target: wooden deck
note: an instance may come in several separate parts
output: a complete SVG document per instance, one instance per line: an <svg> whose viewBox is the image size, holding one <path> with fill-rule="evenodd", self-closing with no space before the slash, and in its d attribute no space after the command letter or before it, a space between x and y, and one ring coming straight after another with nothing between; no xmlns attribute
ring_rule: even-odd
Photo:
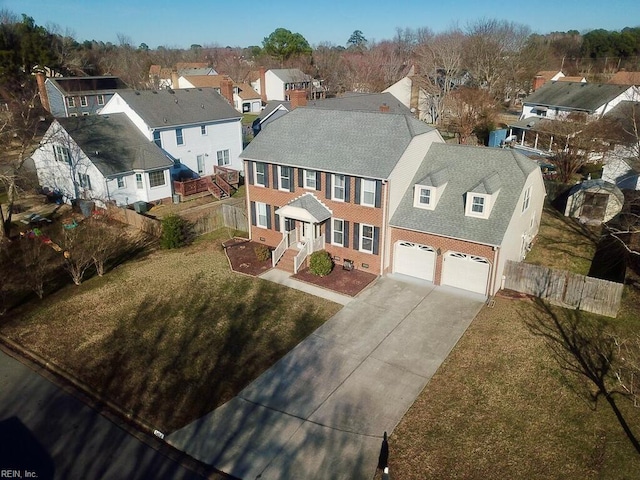
<svg viewBox="0 0 640 480"><path fill-rule="evenodd" d="M198 178L184 181L173 181L174 193L184 198L193 195L205 192L212 194L217 199L225 198L231 196L238 188L240 179L239 172L225 167L215 166L213 175Z"/></svg>

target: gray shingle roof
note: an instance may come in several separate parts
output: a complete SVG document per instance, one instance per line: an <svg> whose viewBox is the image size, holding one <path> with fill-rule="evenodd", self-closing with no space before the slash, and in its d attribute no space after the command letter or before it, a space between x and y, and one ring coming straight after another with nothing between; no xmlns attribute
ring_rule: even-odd
<svg viewBox="0 0 640 480"><path fill-rule="evenodd" d="M296 83L304 81L311 81L311 77L300 70L295 68L293 69L271 69L270 71L276 75L279 79L286 83Z"/></svg>
<svg viewBox="0 0 640 480"><path fill-rule="evenodd" d="M561 107L592 112L606 103L617 97L629 89L629 86L591 83L568 82L555 82L551 83L547 83L523 100L525 104L552 107Z"/></svg>
<svg viewBox="0 0 640 480"><path fill-rule="evenodd" d="M411 111L405 105L400 102L390 93L356 93L345 95L345 96L326 99L313 100L308 102L307 107L337 110L358 111L379 112L381 106L386 105L389 109L389 113L404 114L410 115Z"/></svg>
<svg viewBox="0 0 640 480"><path fill-rule="evenodd" d="M128 118L124 113L87 116L56 119L105 177L137 170L142 170L146 171L170 167L174 164L155 143L149 141Z"/></svg>
<svg viewBox="0 0 640 480"><path fill-rule="evenodd" d="M436 143L432 144L414 178L412 187L431 172L436 172L446 167L448 175L448 181L434 211L413 207L413 188L408 189L390 222L391 226L492 245L501 245L505 233L515 209L520 207L518 200L528 175L538 167L535 163L513 150ZM486 178L492 190L500 181L500 190L488 219L465 216L465 194L481 183Z"/></svg>
<svg viewBox="0 0 640 480"><path fill-rule="evenodd" d="M302 107L296 109L273 122L254 139L241 154L241 158L279 164L379 179L387 179L414 136L433 131L432 127L407 115L342 111L307 108Z"/></svg>
<svg viewBox="0 0 640 480"><path fill-rule="evenodd" d="M317 222L323 222L332 216L331 211L325 206L311 193L305 193L305 194L288 203L287 206L302 208L310 213L315 218Z"/></svg>
<svg viewBox="0 0 640 480"><path fill-rule="evenodd" d="M111 76L92 76L88 77L53 77L46 79L56 85L61 92L68 94L98 93L100 92L109 93L129 88L119 77Z"/></svg>
<svg viewBox="0 0 640 480"><path fill-rule="evenodd" d="M191 125L229 119L241 119L241 114L231 107L225 99L212 88L194 88L193 89L130 91L117 92L122 98L145 122L151 128L173 127L183 125Z"/></svg>

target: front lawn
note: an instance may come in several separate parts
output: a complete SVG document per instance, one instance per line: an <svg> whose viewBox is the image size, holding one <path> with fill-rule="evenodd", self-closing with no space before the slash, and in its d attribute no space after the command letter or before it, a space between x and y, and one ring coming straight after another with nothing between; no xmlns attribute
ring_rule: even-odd
<svg viewBox="0 0 640 480"><path fill-rule="evenodd" d="M603 398L595 409L572 389L573 384L564 376L541 338L532 334L525 320L544 313L533 300L519 300L497 297L494 308L484 308L390 437L390 466L393 480L416 479L487 479L491 478L520 479L633 479L640 470L640 459ZM638 313L639 291L627 290L619 319L599 318L616 326L622 334L632 334L640 329L640 317ZM632 407L630 401L617 401L636 433L640 435L640 409Z"/></svg>
<svg viewBox="0 0 640 480"><path fill-rule="evenodd" d="M121 266L101 278L93 278L76 287L70 286L39 302L31 303L0 324L0 332L78 377L129 411L162 431L169 432L183 426L225 402L339 310L340 306L319 298L259 279L231 273L219 239L210 235L201 238L193 245L182 250L154 252L142 259Z"/></svg>

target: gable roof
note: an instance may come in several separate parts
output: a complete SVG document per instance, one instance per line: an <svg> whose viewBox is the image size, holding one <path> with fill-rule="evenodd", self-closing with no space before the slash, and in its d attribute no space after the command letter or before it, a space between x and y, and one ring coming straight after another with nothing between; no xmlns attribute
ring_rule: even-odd
<svg viewBox="0 0 640 480"><path fill-rule="evenodd" d="M223 75L216 75L184 74L183 77L196 88L220 88L222 80L230 78Z"/></svg>
<svg viewBox="0 0 640 480"><path fill-rule="evenodd" d="M245 100L256 99L261 99L261 96L247 83L241 83L237 84L233 84L239 89L238 95L241 99Z"/></svg>
<svg viewBox="0 0 640 480"><path fill-rule="evenodd" d="M540 71L536 73L536 77L542 77L545 81L546 82L550 81L555 77L559 75L561 76L559 78L565 77L562 71L550 70L552 71L546 70L548 71Z"/></svg>
<svg viewBox="0 0 640 480"><path fill-rule="evenodd" d="M410 187L405 194L391 220L390 225L395 227L492 245L501 245L512 216L516 208L520 208L519 198L529 174L539 168L534 162L511 149L502 149L438 143L433 143L420 165L411 185L425 184L419 180L426 178L431 173L446 169L448 180L434 210L428 210L414 207L414 191ZM488 219L465 216L465 195L480 185L487 186L488 194L499 185L499 191Z"/></svg>
<svg viewBox="0 0 640 480"><path fill-rule="evenodd" d="M283 109L287 111L291 111L292 107L290 101L283 101L275 100L273 101L269 101L259 114L259 119L265 120L270 117L273 112L279 109L281 110Z"/></svg>
<svg viewBox="0 0 640 480"><path fill-rule="evenodd" d="M561 107L592 112L625 92L630 86L592 83L570 82L550 82L545 84L533 93L523 100L525 104L553 107Z"/></svg>
<svg viewBox="0 0 640 480"><path fill-rule="evenodd" d="M116 114L85 116L66 118L61 118L56 120L105 177L141 170L147 171L172 167L173 163L155 143L148 140L128 118L123 112Z"/></svg>
<svg viewBox="0 0 640 480"><path fill-rule="evenodd" d="M119 77L113 76L93 76L91 77L57 77L47 78L47 81L53 84L62 92L66 94L71 94L76 93L80 94L84 93L111 92L129 88Z"/></svg>
<svg viewBox="0 0 640 480"><path fill-rule="evenodd" d="M618 71L608 82L609 84L626 85L633 85L640 86L640 72L622 71Z"/></svg>
<svg viewBox="0 0 640 480"><path fill-rule="evenodd" d="M387 179L414 136L433 131L434 129L408 115L328 110L300 107L274 121L254 139L242 153L241 157L245 159L378 179Z"/></svg>
<svg viewBox="0 0 640 480"><path fill-rule="evenodd" d="M185 125L198 124L221 120L240 119L242 115L237 111L219 94L212 88L195 88L191 89L130 91L123 91L117 93L145 122L150 128L167 128Z"/></svg>
<svg viewBox="0 0 640 480"><path fill-rule="evenodd" d="M326 99L312 100L307 103L307 107L351 111L379 112L381 107L384 106L390 107L388 113L405 114L410 115L411 111L395 97L390 93L350 93L340 97Z"/></svg>
<svg viewBox="0 0 640 480"><path fill-rule="evenodd" d="M285 83L294 83L302 81L311 81L311 77L300 70L296 68L291 69L274 69L268 70L277 76L279 79Z"/></svg>

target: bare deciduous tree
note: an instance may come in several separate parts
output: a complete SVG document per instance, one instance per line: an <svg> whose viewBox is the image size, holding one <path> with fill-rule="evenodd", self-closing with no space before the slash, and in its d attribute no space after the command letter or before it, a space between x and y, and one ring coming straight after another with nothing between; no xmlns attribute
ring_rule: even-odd
<svg viewBox="0 0 640 480"><path fill-rule="evenodd" d="M65 268L70 275L75 285L80 285L86 272L94 263L87 229L80 226L74 229L65 230L63 234L63 244L65 264Z"/></svg>
<svg viewBox="0 0 640 480"><path fill-rule="evenodd" d="M45 280L54 267L54 261L57 254L49 245L43 243L39 237L33 238L24 238L20 240L19 244L21 255L21 267L23 268L25 278L28 285L36 294L42 300L44 293Z"/></svg>

